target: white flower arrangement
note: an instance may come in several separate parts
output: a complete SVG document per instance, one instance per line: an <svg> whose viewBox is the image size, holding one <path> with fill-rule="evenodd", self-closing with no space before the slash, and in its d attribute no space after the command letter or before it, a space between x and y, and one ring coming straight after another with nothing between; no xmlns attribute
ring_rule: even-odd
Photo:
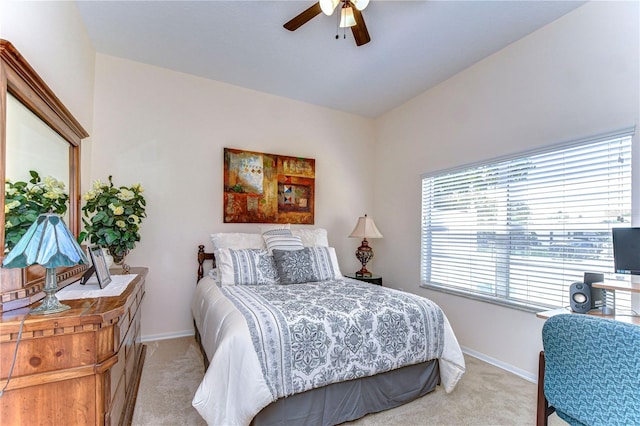
<svg viewBox="0 0 640 426"><path fill-rule="evenodd" d="M87 191L84 195L85 204L82 208L83 214L83 222L85 229L80 236L80 242L88 237L91 243L108 249L115 262L121 261L140 239L139 230L142 218L146 218L146 201L142 194L144 190L140 184L136 184L129 187L114 187L111 176L109 176L108 183L104 183L99 180L95 181L91 190Z"/></svg>
<svg viewBox="0 0 640 426"><path fill-rule="evenodd" d="M62 216L67 212L69 196L65 190L65 183L49 176L41 179L37 171L30 171L31 178L29 182L20 181L16 182L6 179L5 184L5 232L4 251L8 252L13 248L40 214L50 212L56 213Z"/></svg>

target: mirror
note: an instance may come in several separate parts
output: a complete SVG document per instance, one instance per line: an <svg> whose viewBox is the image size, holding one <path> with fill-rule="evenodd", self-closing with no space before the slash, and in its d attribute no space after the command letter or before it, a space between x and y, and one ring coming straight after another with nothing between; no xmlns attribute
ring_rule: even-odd
<svg viewBox="0 0 640 426"><path fill-rule="evenodd" d="M36 170L40 177L51 176L65 183L65 188L69 195L69 206L64 220L76 237L80 229L80 141L89 135L46 84L10 42L0 39L0 164L0 174L4 181L8 178L14 181L20 180L28 182L31 178L28 171ZM43 297L43 286L44 268L35 265L25 269L0 269L0 312L27 306ZM64 286L65 282L85 269L85 265L57 269L59 287ZM4 244L5 230L5 217L3 208L0 212L0 239ZM5 199L5 189L3 184L0 195L3 206ZM0 260L5 256L1 252Z"/></svg>
<svg viewBox="0 0 640 426"><path fill-rule="evenodd" d="M23 104L12 95L8 93L6 108L6 147L5 178L15 182L21 181L28 182L31 178L30 171L35 170L43 180L46 176L50 176L64 183L66 192L69 188L69 154L70 148L69 143L52 129ZM69 223L69 216L68 211L63 218L65 223Z"/></svg>

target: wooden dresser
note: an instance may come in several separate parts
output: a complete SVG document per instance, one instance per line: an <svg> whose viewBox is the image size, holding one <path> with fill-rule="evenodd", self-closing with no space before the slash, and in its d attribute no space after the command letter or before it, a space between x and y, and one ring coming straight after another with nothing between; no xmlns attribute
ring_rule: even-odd
<svg viewBox="0 0 640 426"><path fill-rule="evenodd" d="M109 425L130 424L140 381L146 348L140 342L140 327L141 307L145 292L146 268L131 268L130 274L139 274L120 296L62 301L72 309L61 313L42 316L30 316L27 308L3 313L0 322L0 389L4 388L12 364L21 323L25 319L12 377L0 401L0 425Z"/></svg>

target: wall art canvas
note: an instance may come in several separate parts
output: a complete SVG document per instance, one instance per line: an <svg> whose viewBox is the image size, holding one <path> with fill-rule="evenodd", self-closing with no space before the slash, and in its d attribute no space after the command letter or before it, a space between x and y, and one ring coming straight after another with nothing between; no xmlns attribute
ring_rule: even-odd
<svg viewBox="0 0 640 426"><path fill-rule="evenodd" d="M314 224L315 159L302 158L224 148L224 223L275 223Z"/></svg>

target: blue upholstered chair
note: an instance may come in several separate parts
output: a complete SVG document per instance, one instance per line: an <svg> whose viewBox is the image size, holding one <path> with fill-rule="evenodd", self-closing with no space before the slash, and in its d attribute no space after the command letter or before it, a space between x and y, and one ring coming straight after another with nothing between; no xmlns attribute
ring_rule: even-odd
<svg viewBox="0 0 640 426"><path fill-rule="evenodd" d="M560 418L572 425L640 425L640 326L588 315L563 314L549 318L543 326L542 335L544 350L541 354L538 387L538 425L546 425L548 416L555 410Z"/></svg>

